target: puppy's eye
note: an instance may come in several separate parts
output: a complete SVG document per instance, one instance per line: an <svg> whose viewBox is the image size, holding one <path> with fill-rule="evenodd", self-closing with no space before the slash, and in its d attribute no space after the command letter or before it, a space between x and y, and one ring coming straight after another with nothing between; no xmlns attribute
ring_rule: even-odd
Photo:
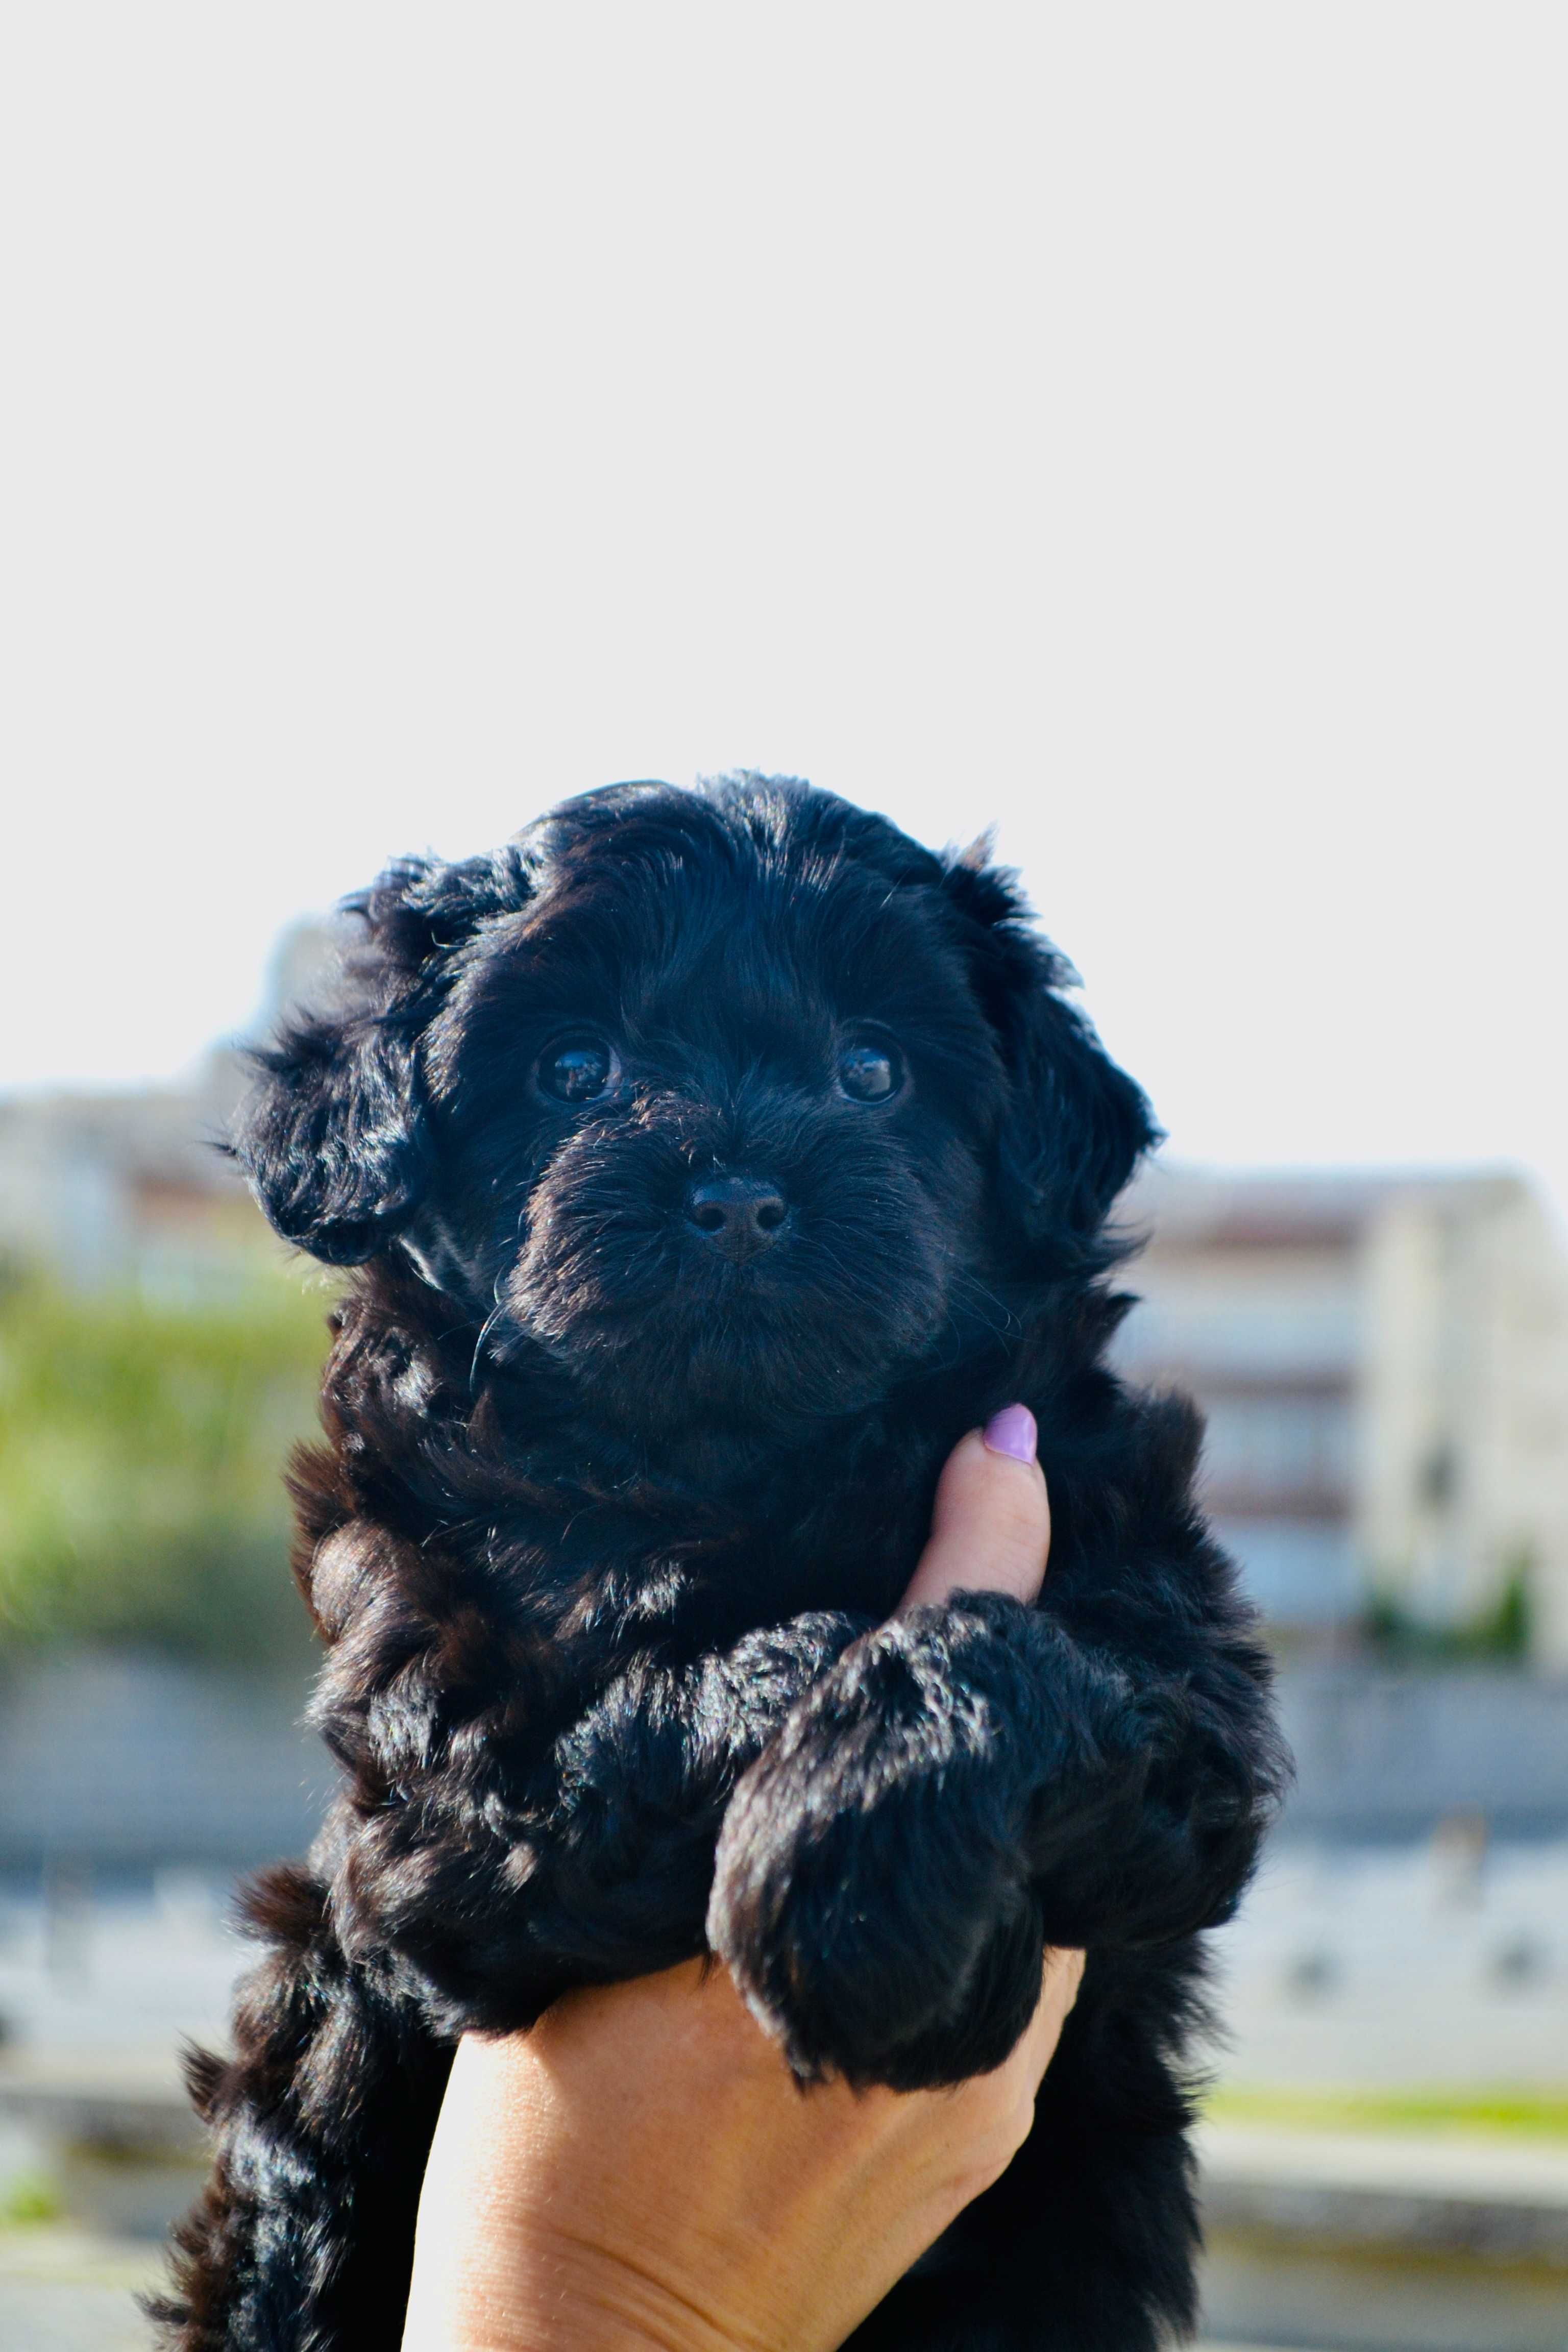
<svg viewBox="0 0 1568 2352"><path fill-rule="evenodd" d="M591 1102L608 1092L619 1076L619 1062L613 1047L602 1040L587 1037L564 1041L548 1049L536 1065L536 1082L542 1094L573 1106Z"/></svg>
<svg viewBox="0 0 1568 2352"><path fill-rule="evenodd" d="M879 1039L857 1041L840 1052L836 1078L840 1092L852 1100L866 1103L885 1102L900 1092L904 1085L906 1074L902 1056L890 1040Z"/></svg>

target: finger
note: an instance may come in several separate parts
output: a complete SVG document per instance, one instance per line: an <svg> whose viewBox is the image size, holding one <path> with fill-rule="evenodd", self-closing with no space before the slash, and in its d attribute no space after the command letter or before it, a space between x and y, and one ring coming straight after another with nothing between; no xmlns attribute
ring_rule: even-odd
<svg viewBox="0 0 1568 2352"><path fill-rule="evenodd" d="M1050 1515L1045 1479L1035 1454L1036 1431L1033 1416L1022 1405L1012 1405L960 1441L943 1468L935 1496L931 1535L900 1607L944 1601L955 1589L997 1591L1027 1603L1037 1596L1044 1578L1050 1538Z"/></svg>

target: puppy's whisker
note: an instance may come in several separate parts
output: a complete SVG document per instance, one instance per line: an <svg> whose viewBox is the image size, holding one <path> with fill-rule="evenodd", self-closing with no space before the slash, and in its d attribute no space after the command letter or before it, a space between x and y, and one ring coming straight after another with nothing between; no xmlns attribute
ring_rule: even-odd
<svg viewBox="0 0 1568 2352"><path fill-rule="evenodd" d="M505 1302L498 1298L496 1305L480 1328L475 1344L469 1370L468 1383L470 1394L476 1392L480 1359L490 1333L507 1311Z"/></svg>

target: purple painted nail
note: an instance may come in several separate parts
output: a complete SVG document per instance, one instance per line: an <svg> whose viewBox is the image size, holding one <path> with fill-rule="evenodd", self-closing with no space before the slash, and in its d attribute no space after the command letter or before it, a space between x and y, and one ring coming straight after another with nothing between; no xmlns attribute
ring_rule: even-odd
<svg viewBox="0 0 1568 2352"><path fill-rule="evenodd" d="M982 1433L987 1450L1027 1463L1035 1462L1037 1453L1037 1426L1033 1413L1020 1402L1005 1406L990 1419Z"/></svg>

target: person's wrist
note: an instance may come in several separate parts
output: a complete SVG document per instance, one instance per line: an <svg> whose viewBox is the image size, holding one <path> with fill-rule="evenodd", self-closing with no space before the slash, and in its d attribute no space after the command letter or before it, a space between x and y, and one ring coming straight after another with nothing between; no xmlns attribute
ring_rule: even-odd
<svg viewBox="0 0 1568 2352"><path fill-rule="evenodd" d="M626 2108L629 2144L649 2149L644 2097L621 2052L605 2068L631 2000L657 2044L669 1994L653 1979L607 1995L569 1996L528 2035L465 2037L459 2045L427 2178L402 2352L795 2352L789 2325L769 2333L766 2289L758 2308L754 2215L702 2194L681 2168L637 2163L618 2173L600 2138L606 2106ZM610 2035L595 2022L585 2042L581 2009L608 2005ZM757 2030L734 2003L748 2050ZM585 2119L576 2103L583 2092L598 2104ZM724 2133L715 2114L708 2147ZM708 2056L722 2061L709 2030Z"/></svg>
<svg viewBox="0 0 1568 2352"><path fill-rule="evenodd" d="M411 2301L402 2352L774 2352L768 2336L732 2326L718 2309L705 2306L690 2284L673 2276L656 2251L633 2244L613 2250L554 2227L536 2212L521 2231L494 2216L466 2238L447 2294L435 2277Z"/></svg>
<svg viewBox="0 0 1568 2352"><path fill-rule="evenodd" d="M639 2248L611 2251L547 2231L531 2232L527 2245L499 2253L488 2281L468 2273L463 2326L450 2342L428 2342L417 2332L405 2336L405 2352L775 2352L768 2336L739 2331L662 2272L656 2256Z"/></svg>

